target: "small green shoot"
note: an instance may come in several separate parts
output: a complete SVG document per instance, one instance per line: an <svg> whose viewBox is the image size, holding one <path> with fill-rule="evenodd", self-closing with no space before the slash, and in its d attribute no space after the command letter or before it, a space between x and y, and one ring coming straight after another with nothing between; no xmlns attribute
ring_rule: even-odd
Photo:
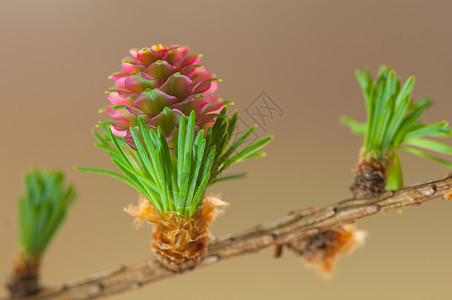
<svg viewBox="0 0 452 300"><path fill-rule="evenodd" d="M35 169L25 174L25 190L23 196L19 199L18 206L19 228L19 242L25 257L34 257L39 259L44 253L55 234L61 226L66 217L67 213L69 209L77 198L77 194L72 184L65 188L64 175L62 172L41 171Z"/></svg>
<svg viewBox="0 0 452 300"><path fill-rule="evenodd" d="M434 140L430 138L448 137L452 136L451 129L446 121L429 124L425 124L420 121L421 116L434 102L429 99L423 99L414 103L411 96L414 85L414 76L409 77L403 85L391 68L383 66L379 71L377 80L373 81L368 70L364 72L356 71L356 76L363 93L367 111L367 123L360 123L343 115L342 122L351 128L352 133L364 135L363 151L365 156L376 161L388 160L388 189L396 189L403 186L403 179L399 157L395 151L403 150L418 156L438 162L452 169L452 163L434 155L428 154L423 150L452 155L452 146Z"/></svg>

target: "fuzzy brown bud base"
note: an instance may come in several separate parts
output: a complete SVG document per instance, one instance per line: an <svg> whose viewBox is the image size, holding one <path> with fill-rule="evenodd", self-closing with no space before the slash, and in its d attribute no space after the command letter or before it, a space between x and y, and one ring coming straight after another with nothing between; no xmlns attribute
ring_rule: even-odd
<svg viewBox="0 0 452 300"><path fill-rule="evenodd" d="M194 268L200 261L207 251L207 245L211 238L208 227L216 218L220 212L219 207L226 204L216 197L205 197L203 203L191 217L187 218L178 212L170 211L166 211L161 214L145 199L141 199L139 206L130 206L126 211L131 215L135 217L139 225L145 222L153 224L152 249L156 255L159 262L168 269L175 272L182 272Z"/></svg>
<svg viewBox="0 0 452 300"><path fill-rule="evenodd" d="M452 188L450 188L448 192L445 194L445 198L448 200L452 200Z"/></svg>
<svg viewBox="0 0 452 300"><path fill-rule="evenodd" d="M25 259L23 254L19 254L15 264L13 270L10 280L7 285L9 291L12 298L21 298L29 296L34 295L40 292L41 288L39 282L39 258L29 258Z"/></svg>
<svg viewBox="0 0 452 300"><path fill-rule="evenodd" d="M310 236L306 238L292 241L288 244L288 248L295 252L308 266L313 266L324 276L329 277L331 274L336 261L339 255L344 255L349 253L359 246L363 244L366 235L366 231L357 230L355 224L346 224L348 225L338 226L316 235Z"/></svg>
<svg viewBox="0 0 452 300"><path fill-rule="evenodd" d="M386 160L373 160L361 159L356 166L354 173L354 181L350 188L354 195L355 199L362 199L375 196L385 191L386 181L387 176L386 172L387 166Z"/></svg>

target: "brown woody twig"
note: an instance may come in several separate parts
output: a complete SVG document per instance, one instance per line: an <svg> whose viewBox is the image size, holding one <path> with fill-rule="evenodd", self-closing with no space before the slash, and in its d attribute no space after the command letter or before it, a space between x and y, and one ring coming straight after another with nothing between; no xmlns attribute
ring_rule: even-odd
<svg viewBox="0 0 452 300"><path fill-rule="evenodd" d="M280 247L294 239L299 239L318 234L338 225L351 223L359 219L379 213L410 206L416 206L422 203L443 197L452 198L452 174L446 178L424 183L394 191L388 191L376 197L363 200L350 199L338 202L322 208L295 211L284 217L269 223L257 225L241 233L228 235L214 240L209 244L208 253L197 267L210 265L224 259L256 252L267 247L274 246ZM141 287L152 282L179 274L166 269L154 260L151 259L127 266L122 266L110 271L97 274L77 281L46 289L36 296L25 298L29 300L48 299L54 300L71 299L93 299L123 292Z"/></svg>

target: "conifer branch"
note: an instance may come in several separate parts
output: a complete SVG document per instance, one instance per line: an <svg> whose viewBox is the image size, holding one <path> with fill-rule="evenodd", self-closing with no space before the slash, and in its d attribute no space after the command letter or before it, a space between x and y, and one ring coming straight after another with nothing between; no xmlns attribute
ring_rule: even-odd
<svg viewBox="0 0 452 300"><path fill-rule="evenodd" d="M452 199L452 174L445 178L420 184L394 191L388 191L376 197L361 200L351 199L344 200L318 209L312 208L295 211L286 216L271 222L257 225L240 233L228 235L214 240L209 244L208 253L197 267L206 266L216 263L224 259L257 252L262 249L273 246L279 248L294 239L304 238L318 234L338 225L355 222L356 220L376 214L410 206L417 206L425 202L444 197ZM95 299L132 290L165 278L171 277L179 274L163 268L154 258L126 266L122 266L110 271L96 274L77 281L46 289L36 296L21 299L35 300L46 299L50 300L75 299Z"/></svg>

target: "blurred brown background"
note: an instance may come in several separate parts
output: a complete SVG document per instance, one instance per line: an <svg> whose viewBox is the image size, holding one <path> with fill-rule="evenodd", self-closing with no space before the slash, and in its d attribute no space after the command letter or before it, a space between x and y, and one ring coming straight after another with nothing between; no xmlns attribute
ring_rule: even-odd
<svg viewBox="0 0 452 300"><path fill-rule="evenodd" d="M223 80L218 91L224 98L235 102L245 122L254 123L244 111L264 90L282 109L284 115L275 117L257 131L259 135L273 134L276 138L266 149L267 157L235 166L232 171L248 170L249 179L215 185L211 190L231 204L226 213L214 223L212 231L217 236L239 231L257 223L278 218L297 208L322 205L348 197L351 174L362 138L353 135L338 121L341 113L364 120L364 104L353 74L354 69L369 67L374 75L381 63L393 66L403 79L416 74L415 98L431 97L437 101L423 119L428 122L451 119L452 103L452 1L100 1L17 1L1 0L0 4L1 62L0 80L2 97L0 164L1 199L0 206L0 279L6 279L17 247L16 200L21 193L23 172L35 166L64 169L69 180L77 185L81 196L47 254L42 278L46 284L55 284L116 266L141 260L149 256L151 227L135 231L131 218L121 209L137 199L137 193L125 184L105 176L88 174L73 170L75 165L114 169L105 152L93 147L94 140L89 130L99 121L107 118L96 111L108 103L104 91L113 84L106 76L120 68L120 61L130 48L148 46L155 43L187 45L204 55L203 63ZM369 218L358 223L371 233L365 247L340 260L332 280L324 280L306 268L289 252L278 260L272 259L272 250L227 261L111 298L119 299L332 299L450 299L452 236L452 202L438 200L421 207ZM407 185L444 176L449 172L445 167L402 153Z"/></svg>

